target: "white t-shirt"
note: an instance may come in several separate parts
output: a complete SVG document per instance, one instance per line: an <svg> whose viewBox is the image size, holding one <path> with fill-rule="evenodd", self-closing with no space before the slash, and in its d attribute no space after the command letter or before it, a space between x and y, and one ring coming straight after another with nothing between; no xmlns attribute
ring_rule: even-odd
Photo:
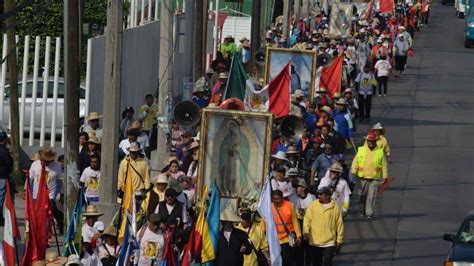
<svg viewBox="0 0 474 266"><path fill-rule="evenodd" d="M87 223L84 223L82 227L82 234L83 242L88 242L90 243L94 235L98 233L98 231L96 228L88 226Z"/></svg>
<svg viewBox="0 0 474 266"><path fill-rule="evenodd" d="M341 210L346 211L348 211L342 208L344 202L349 202L351 193L349 186L346 180L340 177L335 190L335 191L332 196L332 198L341 209ZM318 189L322 187L331 187L333 182L329 176L330 175L330 171L328 170L325 176L321 179Z"/></svg>
<svg viewBox="0 0 474 266"><path fill-rule="evenodd" d="M48 189L49 199L54 199L59 192L59 187L58 182L59 182L62 171L60 167L56 162L52 161L52 162L48 163L45 168L47 176L46 184ZM40 178L42 170L41 160L37 160L32 163L29 171L30 177L30 182L33 182L33 199L36 199L38 191Z"/></svg>
<svg viewBox="0 0 474 266"><path fill-rule="evenodd" d="M392 68L390 64L387 60L378 60L374 67L376 70L377 68L377 77L388 76L389 76L390 70Z"/></svg>
<svg viewBox="0 0 474 266"><path fill-rule="evenodd" d="M369 73L362 72L360 73L359 73L355 81L355 82L359 83L359 94L364 95L372 95L372 80L375 79L373 74L369 72Z"/></svg>
<svg viewBox="0 0 474 266"><path fill-rule="evenodd" d="M186 194L187 198L188 205L194 205L195 190L193 189L187 189L182 191L184 192L182 193Z"/></svg>
<svg viewBox="0 0 474 266"><path fill-rule="evenodd" d="M86 168L85 168L81 176L80 181L84 183L86 188L85 195L87 197L99 197L100 171L93 170L90 166Z"/></svg>
<svg viewBox="0 0 474 266"><path fill-rule="evenodd" d="M110 254L111 256L118 257L120 250L120 245L117 245L116 247L108 245L106 242L103 246L102 244L98 246L98 253L99 259L102 259L106 257Z"/></svg>
<svg viewBox="0 0 474 266"><path fill-rule="evenodd" d="M138 264L140 266L147 266L151 265L152 260L159 262L162 256L164 249L165 244L163 235L160 230L157 234L153 232L147 227L146 227L145 231L141 237L141 232L139 232L139 242L140 254Z"/></svg>
<svg viewBox="0 0 474 266"><path fill-rule="evenodd" d="M316 198L313 194L309 193L308 193L306 197L307 198L301 199L303 198L298 197L298 201L296 205L295 206L296 209L304 209L306 210L309 205L314 201L316 200Z"/></svg>

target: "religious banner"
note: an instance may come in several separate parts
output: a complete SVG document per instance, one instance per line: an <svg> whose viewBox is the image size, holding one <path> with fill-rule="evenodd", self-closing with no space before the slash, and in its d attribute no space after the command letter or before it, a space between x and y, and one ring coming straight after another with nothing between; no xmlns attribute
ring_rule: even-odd
<svg viewBox="0 0 474 266"><path fill-rule="evenodd" d="M206 108L202 110L201 129L200 137L201 141L198 186L201 194L203 186L210 186L215 180L222 197L237 198L242 202L257 202L265 178L269 172L269 167L271 139L272 114L265 112L251 112L232 110L225 110L214 108Z"/></svg>
<svg viewBox="0 0 474 266"><path fill-rule="evenodd" d="M353 3L334 3L331 10L330 19L329 34L336 36L349 36L351 28L352 23L352 19Z"/></svg>

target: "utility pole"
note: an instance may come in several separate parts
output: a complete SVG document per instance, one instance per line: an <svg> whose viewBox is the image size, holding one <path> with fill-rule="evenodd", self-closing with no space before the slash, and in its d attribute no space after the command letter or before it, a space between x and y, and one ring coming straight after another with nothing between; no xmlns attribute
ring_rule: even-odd
<svg viewBox="0 0 474 266"><path fill-rule="evenodd" d="M283 37L284 35L287 39L287 43L289 43L290 37L290 1L288 0L284 0L283 3L283 14L284 18L283 25Z"/></svg>
<svg viewBox="0 0 474 266"><path fill-rule="evenodd" d="M206 31L203 30L203 22L205 17L203 7L204 9L204 1L200 0L194 0L195 6L194 35L194 82L196 82L204 73L203 69L203 65L205 52L205 48L203 40L206 36ZM186 23L193 23L189 21L187 14L186 14Z"/></svg>
<svg viewBox="0 0 474 266"><path fill-rule="evenodd" d="M122 32L123 27L122 22L122 14L123 10L122 1L116 0L108 0L107 7L107 21L106 34L104 82L104 98L103 102L104 108L104 124L102 143L102 154L107 155L102 157L101 162L101 169L100 192L100 201L99 208L104 214L104 221L110 221L118 208L117 201L117 193L118 163L115 155L118 154L118 146L119 140L118 136L120 107L121 81Z"/></svg>
<svg viewBox="0 0 474 266"><path fill-rule="evenodd" d="M13 177L19 177L20 173L19 160L20 149L19 142L20 137L19 132L19 117L18 94L18 80L17 57L17 49L15 48L13 52L9 52L15 47L15 29L14 16L11 16L6 19L7 37L7 49L8 53L7 62L8 76L10 87L10 105L11 127L11 150L14 164L13 171ZM4 4L5 14L13 9L13 0L5 0Z"/></svg>
<svg viewBox="0 0 474 266"><path fill-rule="evenodd" d="M78 136L79 132L79 107L80 69L80 41L81 27L79 23L80 19L79 6L79 0L64 0L64 38L65 78L65 83L66 87L65 94L65 118L64 123L66 139L66 161L65 170L66 174L65 181L66 216L65 227L69 220L69 215L72 213L78 193L78 186L79 182L78 169L79 140Z"/></svg>
<svg viewBox="0 0 474 266"><path fill-rule="evenodd" d="M261 1L252 1L252 6L251 27L251 55L250 70L254 69L255 66L257 70L258 68L255 63L255 58L254 56L260 48L260 43L261 33L260 29L261 11Z"/></svg>
<svg viewBox="0 0 474 266"><path fill-rule="evenodd" d="M301 0L294 0L294 23L293 27L296 28L299 22L300 16L301 4Z"/></svg>
<svg viewBox="0 0 474 266"><path fill-rule="evenodd" d="M159 81L158 104L159 111L158 116L161 117L166 117L167 111L167 104L168 98L172 98L173 92L172 84L173 54L173 15L172 0L161 0L160 27L160 43L159 72ZM152 169L161 169L164 165L168 154L167 143L167 133L164 128L158 126L157 143L157 150L152 153Z"/></svg>
<svg viewBox="0 0 474 266"><path fill-rule="evenodd" d="M309 0L302 0L302 6L301 13L301 17L306 18L308 18L311 13L310 14L309 4Z"/></svg>

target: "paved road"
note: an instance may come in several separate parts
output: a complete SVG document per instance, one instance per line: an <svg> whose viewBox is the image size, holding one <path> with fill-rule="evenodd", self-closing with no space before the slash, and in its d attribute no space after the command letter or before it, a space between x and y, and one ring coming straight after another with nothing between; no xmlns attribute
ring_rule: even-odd
<svg viewBox="0 0 474 266"><path fill-rule="evenodd" d="M372 122L381 121L387 129L387 135L392 147L393 162L388 170L396 179L378 202L376 219L370 222L357 215L357 209L353 209L346 222L346 243L343 247L343 254L336 257L337 265L441 265L449 243L442 241L442 234L456 231L467 211L474 208L474 111L474 49L463 49L463 20L455 19L453 6L443 6L437 1L433 7L430 25L415 35L415 57L409 59L407 73L400 78L389 80L389 97L375 99L375 113Z"/></svg>

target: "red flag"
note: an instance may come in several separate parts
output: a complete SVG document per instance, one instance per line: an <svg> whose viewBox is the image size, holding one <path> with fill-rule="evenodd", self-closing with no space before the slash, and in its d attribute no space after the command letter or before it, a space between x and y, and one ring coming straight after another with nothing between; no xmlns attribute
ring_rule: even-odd
<svg viewBox="0 0 474 266"><path fill-rule="evenodd" d="M184 252L183 257L181 264L181 266L191 266L193 261L194 261L196 253L195 245L195 241L196 233L195 223L193 223L191 230L191 231L188 242L184 248Z"/></svg>
<svg viewBox="0 0 474 266"><path fill-rule="evenodd" d="M4 225L4 239L3 241L4 255L6 259L6 265L15 265L15 250L16 246L15 243L15 239L20 239L20 235L17 224L16 219L16 215L14 206L13 201L11 197L11 192L8 180L5 184L6 184L5 204L3 212L5 224Z"/></svg>
<svg viewBox="0 0 474 266"><path fill-rule="evenodd" d="M268 85L269 101L269 111L273 113L277 119L285 116L290 113L290 72L291 60L274 79L272 79Z"/></svg>
<svg viewBox="0 0 474 266"><path fill-rule="evenodd" d="M393 13L394 9L394 0L380 0L380 13Z"/></svg>
<svg viewBox="0 0 474 266"><path fill-rule="evenodd" d="M37 244L38 254L38 259L41 260L45 259L45 255L47 247L47 243L49 238L48 235L49 230L48 226L52 225L52 217L50 208L49 203L49 194L46 182L48 174L44 162L42 162L42 169L40 177L37 196L35 204L36 214L36 225L38 240Z"/></svg>
<svg viewBox="0 0 474 266"><path fill-rule="evenodd" d="M25 211L25 249L21 265L23 266L27 266L31 265L33 261L38 261L37 250L37 237L35 209L32 198L28 175L26 181L25 198L26 196Z"/></svg>
<svg viewBox="0 0 474 266"><path fill-rule="evenodd" d="M177 264L177 260L174 249L173 247L175 238L174 235L176 232L175 227L168 229L167 235L167 239L165 245L162 257L162 261L166 261L166 266L176 266Z"/></svg>
<svg viewBox="0 0 474 266"><path fill-rule="evenodd" d="M341 85L342 71L342 70L344 55L342 54L335 59L330 66L327 67L322 70L320 80L320 88L324 87L325 88L326 88L331 99L335 92L340 92Z"/></svg>

